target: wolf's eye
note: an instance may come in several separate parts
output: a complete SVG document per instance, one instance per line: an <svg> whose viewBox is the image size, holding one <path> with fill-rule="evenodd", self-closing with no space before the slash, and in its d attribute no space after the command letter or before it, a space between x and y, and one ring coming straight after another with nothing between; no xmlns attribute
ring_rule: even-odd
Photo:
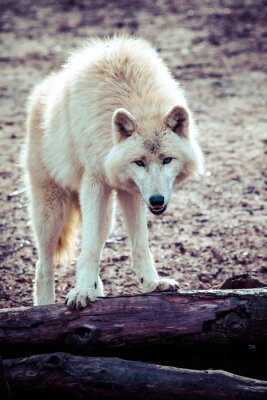
<svg viewBox="0 0 267 400"><path fill-rule="evenodd" d="M138 165L138 166L143 167L145 166L144 162L142 160L138 160L134 162Z"/></svg>
<svg viewBox="0 0 267 400"><path fill-rule="evenodd" d="M171 157L167 157L163 159L163 164L169 164L172 160L172 158Z"/></svg>

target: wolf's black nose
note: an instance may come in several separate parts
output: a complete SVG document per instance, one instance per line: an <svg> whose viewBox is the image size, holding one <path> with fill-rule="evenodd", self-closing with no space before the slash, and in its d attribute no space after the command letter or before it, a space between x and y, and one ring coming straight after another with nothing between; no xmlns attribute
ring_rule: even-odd
<svg viewBox="0 0 267 400"><path fill-rule="evenodd" d="M159 206L157 207L163 206L164 202L164 197L161 195L152 195L149 199L149 201L152 207L156 207Z"/></svg>

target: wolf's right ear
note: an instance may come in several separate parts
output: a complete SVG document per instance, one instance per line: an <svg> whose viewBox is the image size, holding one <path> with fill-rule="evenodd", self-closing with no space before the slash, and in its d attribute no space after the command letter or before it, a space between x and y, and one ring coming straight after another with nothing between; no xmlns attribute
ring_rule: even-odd
<svg viewBox="0 0 267 400"><path fill-rule="evenodd" d="M112 119L112 128L115 135L115 141L118 142L127 138L131 136L137 127L135 118L127 110L123 108L118 108L114 113Z"/></svg>

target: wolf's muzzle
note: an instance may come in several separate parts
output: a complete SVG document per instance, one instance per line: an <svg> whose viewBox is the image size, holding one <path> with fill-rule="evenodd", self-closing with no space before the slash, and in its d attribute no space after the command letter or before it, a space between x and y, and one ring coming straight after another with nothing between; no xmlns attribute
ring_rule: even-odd
<svg viewBox="0 0 267 400"><path fill-rule="evenodd" d="M155 206L154 208L150 207L149 208L150 211L155 215L160 215L166 210L167 206L167 205L164 206L160 208L158 207L156 208Z"/></svg>

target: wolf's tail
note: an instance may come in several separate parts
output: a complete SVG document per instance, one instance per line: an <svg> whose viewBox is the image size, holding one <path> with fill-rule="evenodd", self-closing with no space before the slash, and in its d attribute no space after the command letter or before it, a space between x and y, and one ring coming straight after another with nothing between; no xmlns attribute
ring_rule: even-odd
<svg viewBox="0 0 267 400"><path fill-rule="evenodd" d="M66 222L63 228L59 239L57 245L56 250L54 256L54 260L55 264L60 264L69 265L72 258L73 258L76 246L76 242L77 232L81 222L81 218L80 209L75 205L73 205L69 214Z"/></svg>

